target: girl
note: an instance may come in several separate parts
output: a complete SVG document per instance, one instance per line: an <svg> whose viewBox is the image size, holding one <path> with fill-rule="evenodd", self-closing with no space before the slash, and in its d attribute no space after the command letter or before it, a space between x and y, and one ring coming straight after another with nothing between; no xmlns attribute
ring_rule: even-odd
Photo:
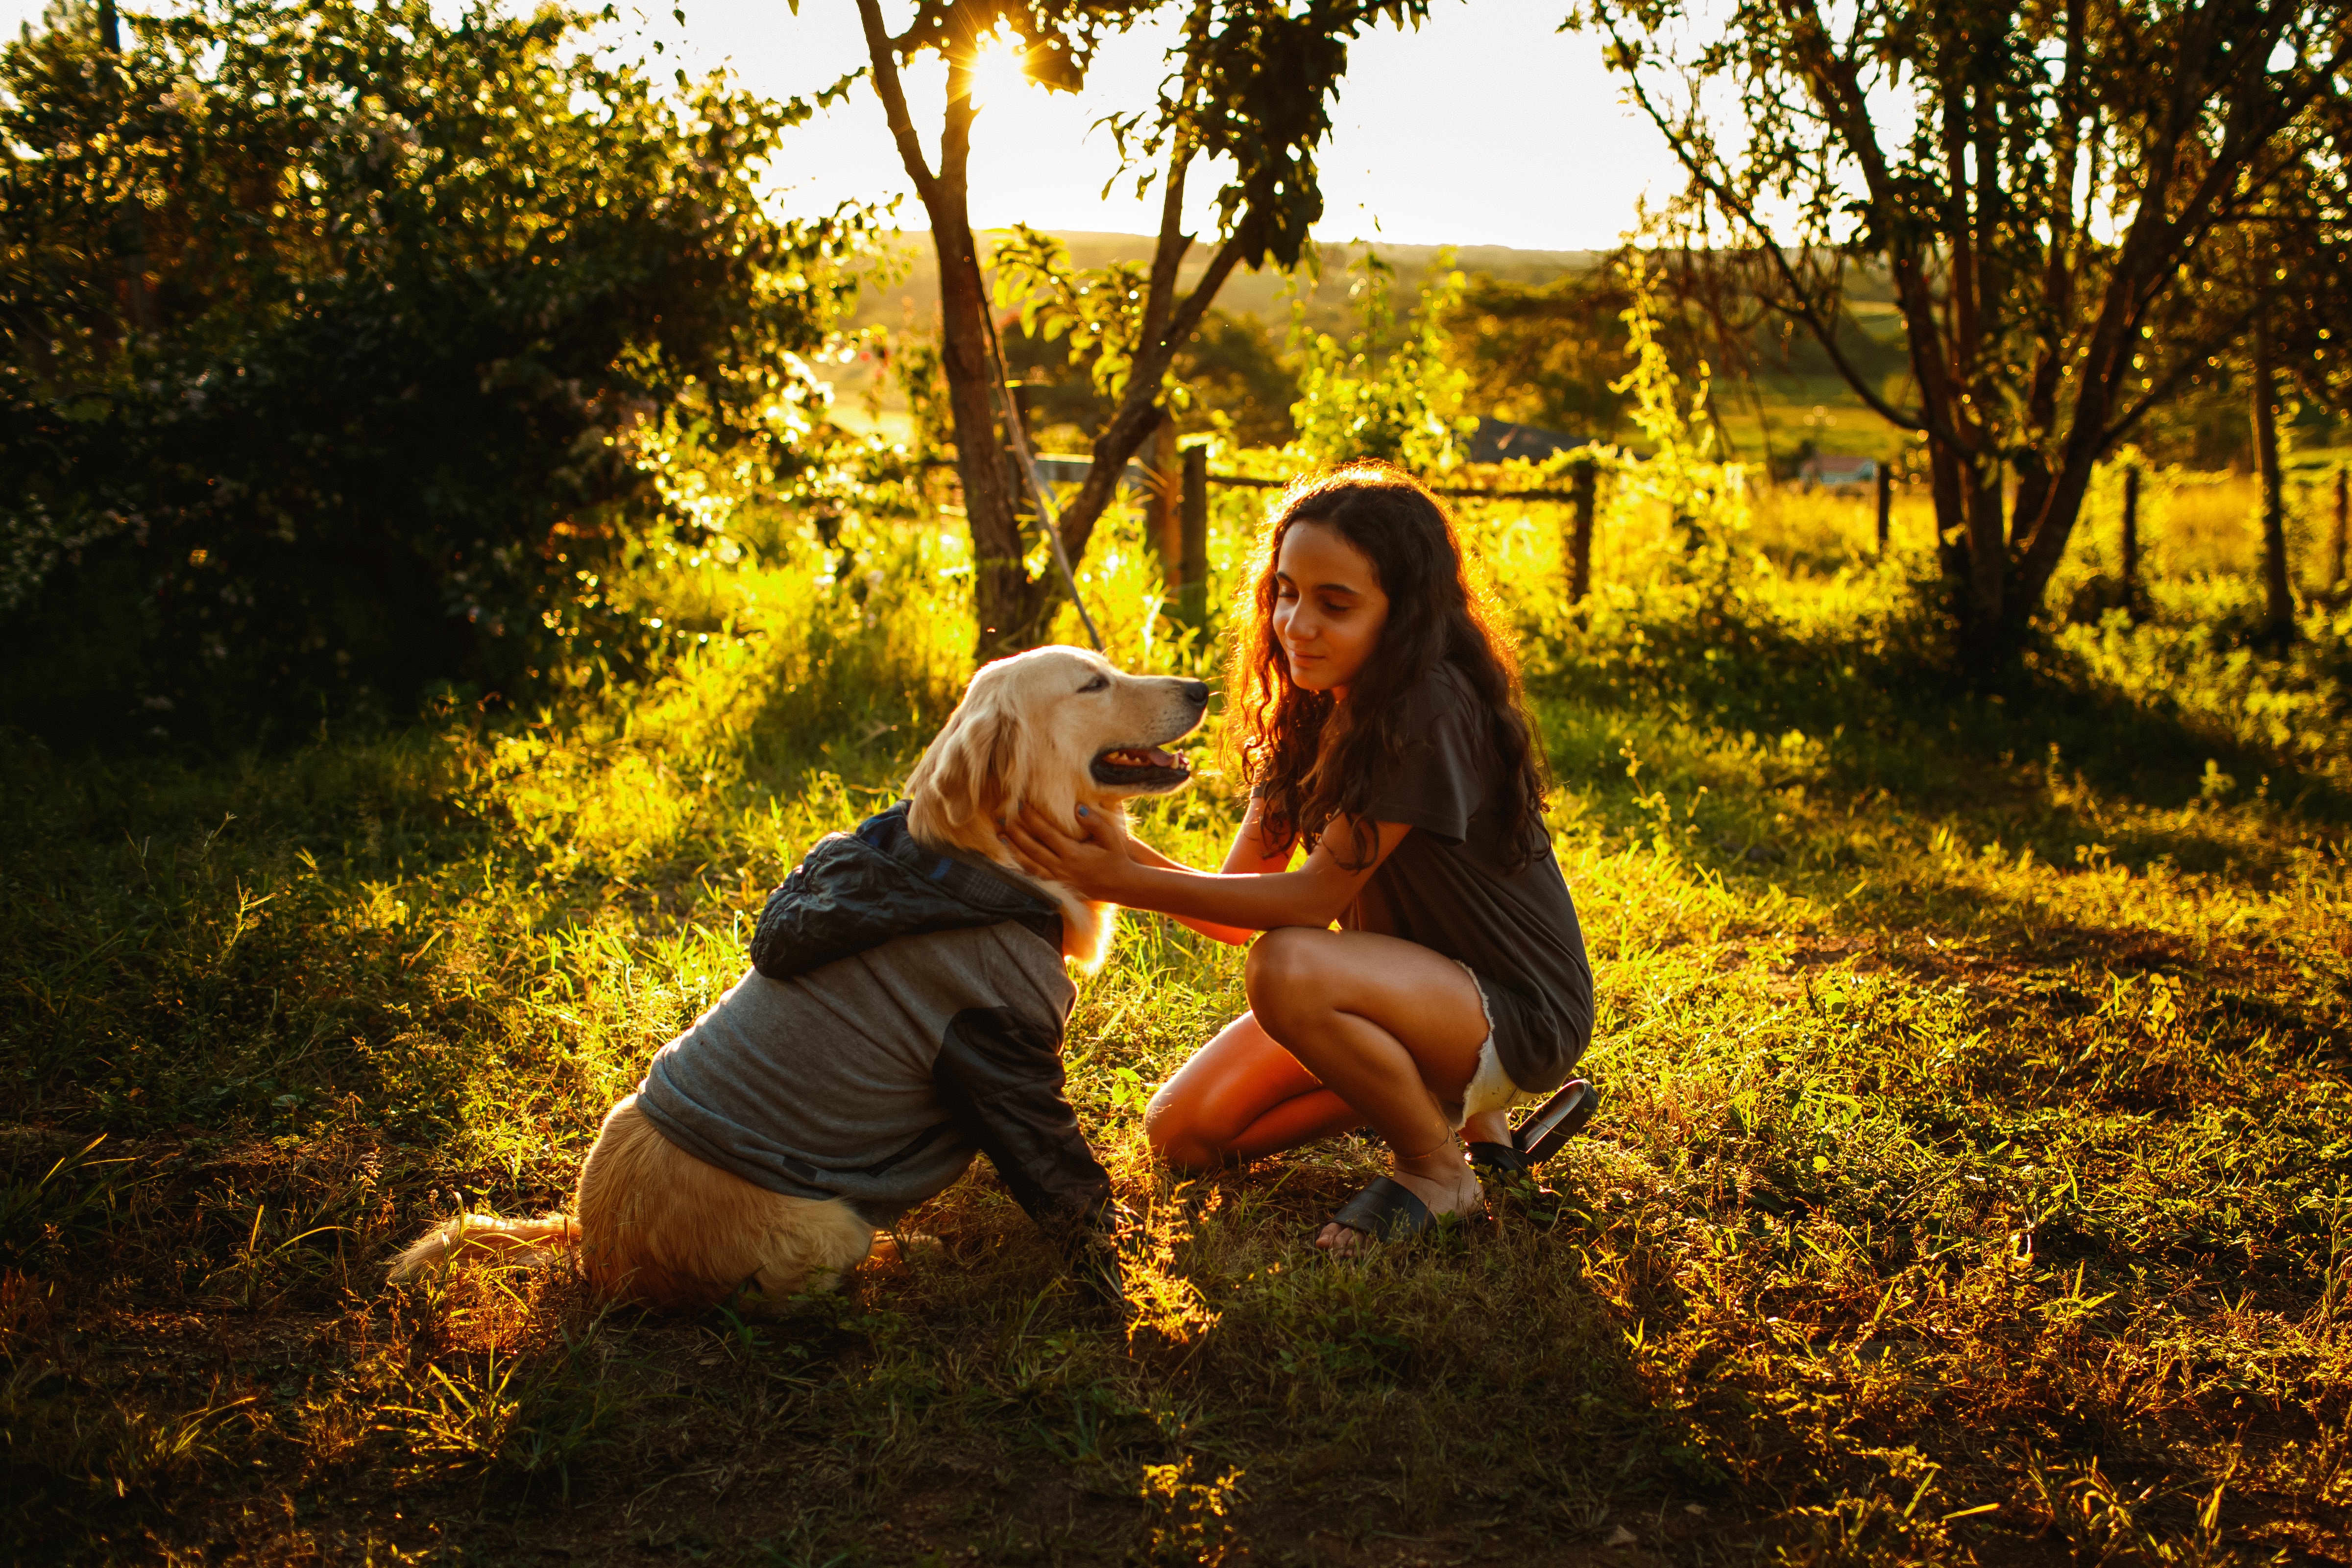
<svg viewBox="0 0 2352 1568"><path fill-rule="evenodd" d="M1007 821L1004 836L1026 868L1095 898L1167 914L1210 936L1252 946L1244 973L1250 1009L1195 1053L1157 1093L1147 1113L1147 1134L1163 1159L1190 1171L1256 1157L1368 1123L1392 1148L1394 1168L1324 1226L1318 1245L1348 1251L1370 1237L1414 1233L1483 1199L1460 1131L1482 1163L1517 1170L1506 1114L1513 1101L1560 1085L1590 1038L1593 989L1577 916L1541 817L1543 779L1532 730L1517 695L1515 661L1468 580L1453 522L1427 489L1386 465L1358 464L1299 485L1281 502L1262 538L1253 615L1236 629L1230 679L1234 734L1254 784L1247 813L1220 873L1195 872L1127 837L1120 821L1088 821L1075 839L1030 811Z"/></svg>

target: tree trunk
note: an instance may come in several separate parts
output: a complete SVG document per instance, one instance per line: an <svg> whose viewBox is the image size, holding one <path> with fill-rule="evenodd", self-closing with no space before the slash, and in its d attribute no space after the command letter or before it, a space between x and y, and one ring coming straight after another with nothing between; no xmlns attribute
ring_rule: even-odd
<svg viewBox="0 0 2352 1568"><path fill-rule="evenodd" d="M2275 379L2268 340L2258 333L2255 340L2252 380L2252 425L2261 488L2262 521L2262 567L2265 591L2265 615L2261 638L2279 649L2292 643L2296 631L2284 527L2284 500L2275 419Z"/></svg>
<svg viewBox="0 0 2352 1568"><path fill-rule="evenodd" d="M2011 618L2020 610L2030 613L2031 605L2018 605L2008 592L2010 562L2002 469L1999 462L1979 460L1965 465L1963 478L1968 572L1964 613L1960 632L1960 653L1972 679L1981 684L1999 684L2000 669L2017 651Z"/></svg>
<svg viewBox="0 0 2352 1568"><path fill-rule="evenodd" d="M907 171L929 218L940 272L943 371L974 553L978 653L984 660L1030 646L1041 637L1061 585L1050 572L1033 581L1024 568L1024 543L1018 522L1021 494L997 433L997 376L989 328L989 304L968 216L967 174L973 112L971 65L983 16L973 8L948 7L946 46L928 41L948 62L946 108L936 173L920 149L898 71L899 47L884 25L879 0L857 0L874 83ZM1171 137L1160 232L1129 382L1119 405L1094 442L1089 472L1059 516L1059 539L1072 567L1082 559L1094 527L1117 493L1127 462L1165 421L1160 388L1170 365L1250 246L1248 236L1263 225L1254 206L1239 215L1188 296L1175 295L1179 266L1193 240L1181 231L1185 172L1200 146L1188 131ZM1194 90L1204 33L1193 38L1183 92Z"/></svg>
<svg viewBox="0 0 2352 1568"><path fill-rule="evenodd" d="M983 661L1025 647L1050 599L1050 587L1028 579L1018 518L1018 495L998 433L996 373L989 344L988 303L968 215L967 176L973 115L971 61L977 38L963 37L944 51L948 63L946 104L936 172L921 152L898 73L897 48L882 22L878 0L858 0L874 82L908 172L930 221L940 280L942 371L948 383L951 430L973 551L977 656Z"/></svg>
<svg viewBox="0 0 2352 1568"><path fill-rule="evenodd" d="M975 609L979 635L975 656L983 661L1031 646L1050 597L1045 584L1031 582L1024 562L1025 549L1019 519L1019 495L999 432L994 368L988 343L987 298L970 228L960 222L951 229L934 226L934 241L940 270L943 362L961 478L974 555Z"/></svg>

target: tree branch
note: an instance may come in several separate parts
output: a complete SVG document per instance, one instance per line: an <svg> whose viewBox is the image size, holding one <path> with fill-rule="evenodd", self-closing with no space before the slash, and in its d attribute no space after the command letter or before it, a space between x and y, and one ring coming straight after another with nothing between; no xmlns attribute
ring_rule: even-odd
<svg viewBox="0 0 2352 1568"><path fill-rule="evenodd" d="M1138 339L1139 345L1157 342L1165 331L1181 259L1193 243L1181 230L1181 211L1186 178L1193 152L1181 133L1171 148L1164 185L1161 218Z"/></svg>
<svg viewBox="0 0 2352 1568"><path fill-rule="evenodd" d="M1160 353L1163 369L1192 334L1223 284L1238 264L1244 249L1238 238L1229 237L1213 256L1200 281L1173 311L1160 340Z"/></svg>
<svg viewBox="0 0 2352 1568"><path fill-rule="evenodd" d="M1677 134L1638 76L1627 71L1628 89L1639 107L1657 127L1695 183L1700 185L1732 218L1759 238L1758 250L1767 256L1791 294L1791 301L1770 301L1775 308L1806 324L1833 365L1863 401L1882 417L1902 429L1916 431L1927 427L1922 417L1896 409L1866 382L1836 343L1832 324L1825 324L1785 251L1746 203L1688 149L1685 137ZM1637 57L1611 22L1603 22L1624 58Z"/></svg>
<svg viewBox="0 0 2352 1568"><path fill-rule="evenodd" d="M1156 342L1163 335L1182 257L1191 248L1192 237L1181 233L1181 210L1189 168L1198 148L1189 125L1200 80L1202 49L1206 46L1212 0L1198 0L1188 24L1189 38L1174 120L1170 129L1170 148L1160 225L1140 329L1136 340L1139 346Z"/></svg>
<svg viewBox="0 0 2352 1568"><path fill-rule="evenodd" d="M2204 361L2243 335L2247 329L2269 308L2268 300L2262 300L2226 319L2225 324L2204 334L2194 351L2185 352L2127 408L2100 430L2099 445L2103 452L2126 436L2146 415L2178 392L2181 384Z"/></svg>
<svg viewBox="0 0 2352 1568"><path fill-rule="evenodd" d="M1208 306L1240 260L1244 247L1238 236L1229 236L1212 258L1201 280L1173 311L1165 332L1156 340L1139 343L1120 406L1095 441L1087 476L1061 519L1065 547L1074 559L1082 554L1093 527L1115 493L1126 464L1164 413L1156 406L1161 382L1174 356L1196 329Z"/></svg>
<svg viewBox="0 0 2352 1568"><path fill-rule="evenodd" d="M896 47L883 23L877 0L856 0L873 68L875 85L903 162L921 201L936 224L940 215L937 210L938 183L921 152L898 73Z"/></svg>

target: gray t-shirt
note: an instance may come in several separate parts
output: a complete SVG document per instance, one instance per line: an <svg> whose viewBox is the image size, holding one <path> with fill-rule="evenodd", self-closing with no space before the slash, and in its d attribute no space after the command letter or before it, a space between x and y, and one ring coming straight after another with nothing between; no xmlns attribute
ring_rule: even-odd
<svg viewBox="0 0 2352 1568"><path fill-rule="evenodd" d="M1412 827L1340 918L1341 927L1395 936L1465 964L1478 977L1493 1020L1497 1058L1516 1085L1528 1092L1547 1092L1563 1082L1590 1040L1593 1012L1593 981L1574 904L1547 834L1517 869L1508 835L1508 786L1483 706L1464 676L1449 662L1434 668L1402 697L1406 754L1374 788L1366 813L1374 821Z"/></svg>

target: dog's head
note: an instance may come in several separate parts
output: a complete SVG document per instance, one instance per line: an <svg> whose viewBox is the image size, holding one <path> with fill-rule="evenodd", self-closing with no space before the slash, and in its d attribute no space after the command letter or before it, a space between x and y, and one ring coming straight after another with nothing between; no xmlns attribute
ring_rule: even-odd
<svg viewBox="0 0 2352 1568"><path fill-rule="evenodd" d="M1169 792L1190 781L1189 767L1163 747L1196 728L1204 714L1210 690L1196 680L1124 674L1097 654L1066 645L1026 651L985 665L973 676L961 701L908 779L908 829L919 841L963 847L1000 859L995 823L1025 804L1074 829L1079 805L1108 807L1132 796Z"/></svg>

